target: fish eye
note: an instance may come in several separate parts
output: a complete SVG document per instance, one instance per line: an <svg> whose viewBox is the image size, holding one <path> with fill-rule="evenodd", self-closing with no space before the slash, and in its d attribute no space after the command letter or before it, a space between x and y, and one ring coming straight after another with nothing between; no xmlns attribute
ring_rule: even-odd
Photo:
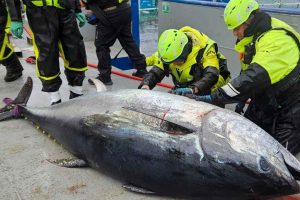
<svg viewBox="0 0 300 200"><path fill-rule="evenodd" d="M258 165L260 170L264 172L269 172L271 169L271 167L269 163L264 157L260 156L259 158L258 156Z"/></svg>

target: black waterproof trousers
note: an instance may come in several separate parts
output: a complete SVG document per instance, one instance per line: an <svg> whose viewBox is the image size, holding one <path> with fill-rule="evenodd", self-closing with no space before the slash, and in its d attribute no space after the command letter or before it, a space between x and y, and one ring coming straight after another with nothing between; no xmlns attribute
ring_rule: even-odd
<svg viewBox="0 0 300 200"><path fill-rule="evenodd" d="M282 108L276 112L269 112L261 110L255 103L256 102L251 102L247 110L246 111L244 116L262 128L272 136L285 147L294 155L300 152L300 96L295 102ZM287 94L286 98L289 98Z"/></svg>
<svg viewBox="0 0 300 200"><path fill-rule="evenodd" d="M7 25L8 15L5 2L4 0L0 0L0 64L4 65L6 67L7 71L8 74L19 73L23 70L23 68L21 64L9 43L7 36L7 32L5 30ZM3 54L1 53L3 50Z"/></svg>
<svg viewBox="0 0 300 200"><path fill-rule="evenodd" d="M59 9L51 6L47 7L27 6L26 12L29 24L34 36L35 53L37 60L37 73L43 85L42 91L49 92L53 92L58 91L63 81L60 79L59 54L60 53L64 60L65 73L70 86L82 86L85 75L84 71L87 70L87 63L85 49L82 36L79 31L74 11L63 9Z"/></svg>
<svg viewBox="0 0 300 200"><path fill-rule="evenodd" d="M111 63L110 48L115 42L117 38L121 45L126 52L133 63L135 68L138 70L142 69L146 69L145 56L140 53L139 49L134 41L132 36L131 13L131 7L124 2L123 5L112 10L103 12L107 20L105 21L100 19L96 26L96 34L95 41L96 51L98 59L98 68L101 77L105 80L110 79L111 71ZM92 6L89 8L95 12L96 12Z"/></svg>

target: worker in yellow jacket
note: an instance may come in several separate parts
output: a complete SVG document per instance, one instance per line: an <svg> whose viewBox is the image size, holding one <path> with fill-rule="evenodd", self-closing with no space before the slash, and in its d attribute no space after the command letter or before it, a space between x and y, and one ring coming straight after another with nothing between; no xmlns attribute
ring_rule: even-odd
<svg viewBox="0 0 300 200"><path fill-rule="evenodd" d="M217 44L206 35L203 33L193 28L187 26L178 30L174 29L170 29L163 32L159 38L158 47L158 51L151 56L146 58L146 62L148 66L154 66L144 77L139 88L148 89L153 89L157 83L161 81L166 76L172 76L175 87L170 92L175 94L184 95L188 93L199 95L209 94L229 81L230 77L230 73L227 69L226 59L218 50Z"/></svg>
<svg viewBox="0 0 300 200"><path fill-rule="evenodd" d="M244 115L246 117L261 127L276 139L293 154L300 152L300 35L290 26L282 21L272 17L259 9L259 4L254 0L231 0L227 5L224 12L224 19L228 29L233 30L233 34L238 38L234 49L242 55L242 71L240 75L227 84L210 95L202 96L196 96L190 95L188 96L197 100L217 104L222 103L243 102L250 98L251 101Z"/></svg>

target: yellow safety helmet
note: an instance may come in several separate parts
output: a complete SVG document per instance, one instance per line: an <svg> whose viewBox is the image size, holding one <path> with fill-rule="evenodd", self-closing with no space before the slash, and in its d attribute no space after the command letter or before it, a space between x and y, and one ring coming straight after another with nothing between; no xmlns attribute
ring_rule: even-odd
<svg viewBox="0 0 300 200"><path fill-rule="evenodd" d="M164 63L171 63L181 57L184 52L185 48L189 42L187 35L183 32L179 30L173 29L169 29L165 31L164 31L161 35L158 42L158 52L161 59Z"/></svg>
<svg viewBox="0 0 300 200"><path fill-rule="evenodd" d="M239 26L248 20L248 19L253 11L258 9L259 8L259 4L254 0L230 0L226 7L224 11L224 20L229 30L231 30Z"/></svg>

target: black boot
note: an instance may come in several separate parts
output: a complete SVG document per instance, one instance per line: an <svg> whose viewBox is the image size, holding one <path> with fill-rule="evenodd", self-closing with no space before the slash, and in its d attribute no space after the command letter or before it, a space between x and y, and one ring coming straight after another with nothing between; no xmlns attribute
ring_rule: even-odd
<svg viewBox="0 0 300 200"><path fill-rule="evenodd" d="M138 77L143 78L147 72L147 70L145 69L140 69L135 72L131 74L133 75L131 76L135 76Z"/></svg>
<svg viewBox="0 0 300 200"><path fill-rule="evenodd" d="M2 61L2 63L6 68L7 72L4 78L5 81L7 82L11 82L16 80L20 77L22 76L23 67L22 66L20 62L15 53L13 53L10 57Z"/></svg>
<svg viewBox="0 0 300 200"><path fill-rule="evenodd" d="M82 94L78 94L71 91L70 90L70 94L69 99L71 99L84 95Z"/></svg>
<svg viewBox="0 0 300 200"><path fill-rule="evenodd" d="M59 101L53 102L52 101L51 106L54 105L61 103L61 100L57 100Z"/></svg>
<svg viewBox="0 0 300 200"><path fill-rule="evenodd" d="M104 85L113 85L112 79L110 77L104 78L99 74L96 78L97 79L101 81ZM89 79L88 80L89 84L94 85L93 81Z"/></svg>

